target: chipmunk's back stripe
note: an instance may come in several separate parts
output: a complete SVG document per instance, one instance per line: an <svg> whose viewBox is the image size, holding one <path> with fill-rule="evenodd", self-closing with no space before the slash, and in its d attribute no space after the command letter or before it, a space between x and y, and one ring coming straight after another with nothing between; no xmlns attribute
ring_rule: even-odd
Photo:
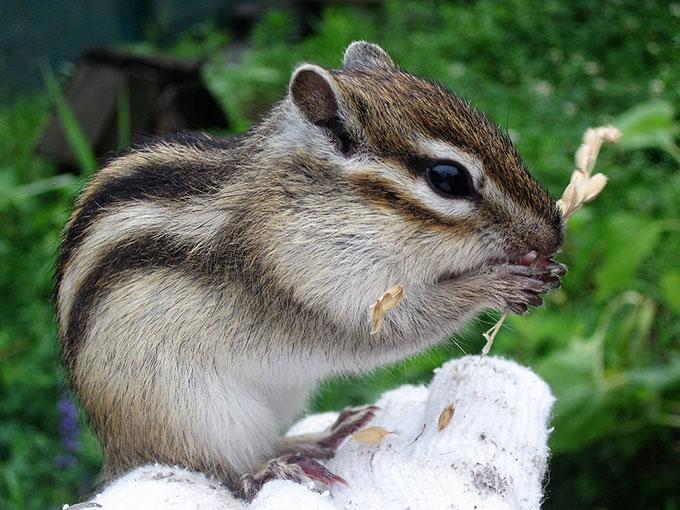
<svg viewBox="0 0 680 510"><path fill-rule="evenodd" d="M108 252L91 271L79 287L69 314L68 325L62 344L63 359L67 361L76 359L76 352L87 330L89 323L92 319L92 313L98 305L101 299L123 279L131 276L136 271L146 268L150 270L157 268L182 266L197 276L213 276L209 266L196 257L191 258L190 247L173 243L157 231L134 239L126 239L121 241Z"/></svg>
<svg viewBox="0 0 680 510"><path fill-rule="evenodd" d="M313 324L322 324L330 331L337 331L338 327L320 312L304 307L293 295L291 291L279 287L274 280L263 281L261 275L267 273L255 263L244 263L247 258L243 246L246 236L244 224L225 229L230 235L216 242L213 249L196 252L190 244L181 244L159 232L151 232L139 237L123 240L110 249L107 253L90 272L79 287L69 314L66 331L62 339L62 357L65 363L73 363L92 321L96 319L95 311L105 296L123 281L134 277L136 272L170 269L181 272L211 289L219 291L221 282L229 281L230 288L244 289L240 299L248 300L249 306L243 309L255 315L258 322L271 320L272 316L289 317L314 317ZM158 296L159 301L169 296Z"/></svg>
<svg viewBox="0 0 680 510"><path fill-rule="evenodd" d="M126 202L160 199L165 203L176 201L184 201L193 196L204 194L213 194L217 192L233 170L230 165L222 164L216 161L197 159L179 159L172 163L154 164L151 160L148 165L135 168L131 174L105 181L92 193L90 194L66 232L61 249L57 277L57 286L61 280L64 266L85 237L90 226L111 206ZM159 151L164 147L159 144Z"/></svg>
<svg viewBox="0 0 680 510"><path fill-rule="evenodd" d="M214 236L218 235L229 221L230 211L214 204L212 197L202 200L179 204L167 204L162 201L138 201L119 204L105 215L101 215L89 229L63 270L63 276L60 281L57 296L60 326L65 330L70 308L79 286L96 263L123 240L151 232L163 232L165 235L191 245L194 251L205 249L211 245Z"/></svg>

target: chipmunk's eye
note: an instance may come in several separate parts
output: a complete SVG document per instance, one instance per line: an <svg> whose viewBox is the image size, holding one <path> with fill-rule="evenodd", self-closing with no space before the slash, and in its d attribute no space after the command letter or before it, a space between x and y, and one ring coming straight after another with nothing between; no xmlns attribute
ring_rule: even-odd
<svg viewBox="0 0 680 510"><path fill-rule="evenodd" d="M439 162L427 168L427 178L431 186L440 193L449 197L470 197L473 193L470 177L467 171L462 165L452 162Z"/></svg>

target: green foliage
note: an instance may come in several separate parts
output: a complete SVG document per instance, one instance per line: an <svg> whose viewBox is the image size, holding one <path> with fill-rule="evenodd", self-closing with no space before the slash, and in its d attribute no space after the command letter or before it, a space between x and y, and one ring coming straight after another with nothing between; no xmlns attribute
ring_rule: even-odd
<svg viewBox="0 0 680 510"><path fill-rule="evenodd" d="M628 282L636 276L645 260L649 258L652 252L656 248L661 232L661 225L659 221L626 212L623 212L607 219L602 232L603 236L603 242L606 247L600 264L595 273L595 280L597 287L596 296L602 300L610 299L615 292L626 288Z"/></svg>
<svg viewBox="0 0 680 510"><path fill-rule="evenodd" d="M680 386L680 356L658 366L650 366L646 353L645 341L649 336L656 306L652 300L633 292L625 292L610 302L604 311L601 323L589 338L581 338L576 335L570 336L568 345L538 360L533 366L537 373L544 377L558 397L554 410L553 424L556 429L550 444L556 454L568 451L583 451L598 439L619 434L628 434L646 426L653 427L665 422L677 427L680 423L679 416L665 415L662 411L665 393ZM612 324L614 320L618 321L617 327Z"/></svg>
<svg viewBox="0 0 680 510"><path fill-rule="evenodd" d="M56 109L64 131L66 140L81 168L88 173L93 172L97 167L96 158L82 129L61 89L58 81L50 67L46 66L43 69L43 75L47 94Z"/></svg>
<svg viewBox="0 0 680 510"><path fill-rule="evenodd" d="M54 167L48 162L35 156L32 150L45 120L49 105L45 98L34 98L0 110L0 180L0 215L2 219L0 241L0 396L0 508L16 509L56 507L58 503L68 501L89 490L100 456L85 426L78 433L79 450L73 454L77 464L58 469L55 463L66 453L60 441L60 417L58 403L65 386L65 378L58 361L51 301L51 286L58 234L67 217L74 195L78 188L77 179L70 175L56 176Z"/></svg>
<svg viewBox="0 0 680 510"><path fill-rule="evenodd" d="M660 289L665 300L669 307L678 315L680 315L680 271L671 269L663 273L660 280Z"/></svg>
<svg viewBox="0 0 680 510"><path fill-rule="evenodd" d="M532 173L555 195L561 194L573 167L573 156L585 127L613 122L625 135L618 148L603 148L597 168L612 179L601 196L570 219L565 244L559 258L571 268L561 289L549 295L546 308L522 317L510 316L491 353L510 356L538 371L558 398L553 419L551 476L545 508L678 508L680 476L680 293L680 179L677 111L680 71L677 65L678 8L661 1L587 1L479 0L475 2L387 2L381 6L325 9L314 22L312 35L304 37L305 26L287 12L268 12L252 33L250 46L237 65L226 63L222 46L228 37L207 23L183 35L168 51L178 55L208 58L204 76L239 131L246 128L284 95L292 68L303 60L338 67L343 49L355 38L381 43L399 64L415 74L433 77L473 102L508 130ZM74 465L56 468L55 460L66 453L60 441L58 404L65 384L55 345L50 298L50 282L58 235L80 181L73 176L56 176L54 167L30 152L49 108L46 98L31 98L0 111L0 229L0 451L0 508L48 508L75 501L90 488L99 457L93 437L81 426ZM453 342L363 378L343 378L325 383L312 405L317 411L374 400L380 392L406 382L428 382L433 368L459 352L478 353L484 342L481 334L491 319L474 325ZM60 97L50 88L49 96L58 106ZM158 50L139 44L139 51Z"/></svg>
<svg viewBox="0 0 680 510"><path fill-rule="evenodd" d="M675 142L676 137L680 134L680 123L676 122L676 110L670 102L662 100L652 100L634 107L620 116L615 121L615 125L626 135L621 142L621 147L631 149L659 148L668 151L680 164L680 151Z"/></svg>
<svg viewBox="0 0 680 510"><path fill-rule="evenodd" d="M130 144L131 117L130 104L130 91L128 85L121 87L118 95L117 108L117 142L119 148L123 148Z"/></svg>

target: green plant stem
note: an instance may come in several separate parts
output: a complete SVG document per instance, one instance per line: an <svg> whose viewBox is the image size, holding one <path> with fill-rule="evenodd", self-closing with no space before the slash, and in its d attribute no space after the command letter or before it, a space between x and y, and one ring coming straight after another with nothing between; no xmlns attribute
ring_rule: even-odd
<svg viewBox="0 0 680 510"><path fill-rule="evenodd" d="M77 177L71 174L62 174L27 184L17 188L17 195L22 198L26 198L44 193L61 189L73 187Z"/></svg>
<svg viewBox="0 0 680 510"><path fill-rule="evenodd" d="M123 148L129 145L130 142L131 130L130 93L129 83L126 80L119 90L117 108L117 143L119 148Z"/></svg>
<svg viewBox="0 0 680 510"><path fill-rule="evenodd" d="M659 425L672 427L680 429L680 416L674 414L666 413L660 413L653 418L653 422Z"/></svg>

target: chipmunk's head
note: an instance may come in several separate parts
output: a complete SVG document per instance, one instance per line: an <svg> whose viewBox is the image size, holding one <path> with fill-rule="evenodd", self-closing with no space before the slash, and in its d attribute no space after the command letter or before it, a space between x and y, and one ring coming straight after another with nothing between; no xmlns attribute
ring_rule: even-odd
<svg viewBox="0 0 680 510"><path fill-rule="evenodd" d="M563 220L554 200L530 175L508 137L481 113L441 85L415 77L397 67L387 53L375 44L355 41L345 51L343 69L329 70L307 63L296 69L291 78L289 96L294 110L301 120L295 135L300 153L312 154L317 160L338 174L338 186L343 187L344 203L334 201L332 190L318 199L336 209L337 241L346 249L353 245L352 240L339 241L353 229L352 239L361 239L356 248L358 255L389 262L384 278L379 278L380 270L371 271L384 289L413 277L421 283L432 283L471 271L493 262L518 260L531 251L550 257L558 250L563 240Z"/></svg>

